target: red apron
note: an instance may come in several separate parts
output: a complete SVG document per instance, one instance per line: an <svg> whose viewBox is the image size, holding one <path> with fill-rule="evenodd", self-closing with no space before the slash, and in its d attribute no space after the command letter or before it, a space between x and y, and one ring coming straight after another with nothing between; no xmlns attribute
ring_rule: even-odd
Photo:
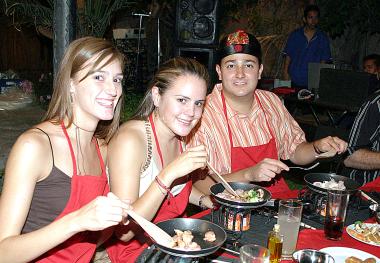
<svg viewBox="0 0 380 263"><path fill-rule="evenodd" d="M108 181L106 176L104 163L98 146L95 139L92 140L95 144L101 165L102 172L102 176L83 175L77 176L76 161L73 149L68 134L62 122L61 126L69 145L73 166L73 175L71 181L71 191L69 199L63 211L55 220L57 220L70 213L77 210L90 202L98 196L106 195L109 191ZM101 231L86 231L74 235L63 243L52 249L34 261L35 262L41 262L45 263L50 262L81 262L85 263L90 262L95 252L98 240L101 234Z"/></svg>
<svg viewBox="0 0 380 263"><path fill-rule="evenodd" d="M150 238L145 238L147 243L142 243L136 239L126 242L118 240L114 240L110 242L111 245L107 249L108 254L112 262L116 263L120 262L124 263L135 262L144 249L148 247L151 243ZM190 179L185 186L179 194L169 199L164 200L155 217L155 218L151 221L155 223L166 220L182 216L184 216L186 208L189 202L189 198L192 188L192 183ZM152 129L154 136L155 141L159 155L162 167L164 166L163 159L156 133L154 123L151 115L150 114L149 119ZM182 153L182 147L181 150Z"/></svg>
<svg viewBox="0 0 380 263"><path fill-rule="evenodd" d="M222 90L221 94L223 107L223 111L226 119L229 139L231 147L231 172L235 172L255 165L261 161L265 158L278 159L278 155L275 138L268 122L266 116L265 117L267 126L271 136L272 137L267 144L257 145L259 146L239 147L233 147L232 132L228 120L227 109L224 95ZM297 196L297 191L290 190L284 179L278 175L275 179L270 182L255 183L266 187L271 193L273 198L289 198ZM255 98L257 101L259 106L263 111L265 116L265 113L260 102L259 98L255 94Z"/></svg>

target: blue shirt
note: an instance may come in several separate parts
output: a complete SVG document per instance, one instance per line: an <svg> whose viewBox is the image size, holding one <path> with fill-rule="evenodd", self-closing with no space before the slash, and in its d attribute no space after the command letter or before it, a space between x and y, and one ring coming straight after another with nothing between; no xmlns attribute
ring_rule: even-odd
<svg viewBox="0 0 380 263"><path fill-rule="evenodd" d="M331 61L331 53L330 49L329 40L326 34L321 31L317 29L317 30L312 38L309 42L304 34L304 28L302 27L292 32L289 37L285 48L283 52L291 58L291 59L288 71L293 85L308 87L308 63L312 62L319 63L322 61Z"/></svg>

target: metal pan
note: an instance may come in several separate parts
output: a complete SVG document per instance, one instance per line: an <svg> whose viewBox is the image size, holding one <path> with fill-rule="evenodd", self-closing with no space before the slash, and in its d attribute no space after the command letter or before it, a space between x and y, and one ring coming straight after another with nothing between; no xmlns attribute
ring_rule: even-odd
<svg viewBox="0 0 380 263"><path fill-rule="evenodd" d="M332 178L336 181L343 181L346 188L346 190L328 190L330 191L339 193L343 193L354 194L358 189L361 185L357 182L347 177L342 176L334 173L310 173L305 175L304 180L306 183L308 188L319 193L323 194L327 194L327 189L319 187L318 187L312 184L315 182L319 182L328 181Z"/></svg>
<svg viewBox="0 0 380 263"><path fill-rule="evenodd" d="M221 183L218 183L212 186L211 185L210 191L211 193L214 197L217 202L223 205L230 207L246 209L250 209L258 207L265 205L267 201L271 199L271 193L266 189L257 185L248 183L234 182L229 182L229 183L234 190L241 189L245 191L247 191L253 189L262 189L264 192L264 200L259 202L242 202L234 201L219 197L217 194L223 192L225 188L224 187Z"/></svg>
<svg viewBox="0 0 380 263"><path fill-rule="evenodd" d="M186 257L193 257L191 258L206 256L211 254L217 251L222 245L226 241L227 235L225 231L219 226L211 222L205 220L188 218L175 218L157 223L157 227L158 226L170 235L174 237L175 233L174 228L182 231L189 230L191 231L194 237L193 241L199 244L202 250L193 251L189 250L183 250L172 248L166 247L156 243L156 246L163 251L167 253L175 256ZM215 234L216 240L213 242L203 240L205 232L212 230Z"/></svg>

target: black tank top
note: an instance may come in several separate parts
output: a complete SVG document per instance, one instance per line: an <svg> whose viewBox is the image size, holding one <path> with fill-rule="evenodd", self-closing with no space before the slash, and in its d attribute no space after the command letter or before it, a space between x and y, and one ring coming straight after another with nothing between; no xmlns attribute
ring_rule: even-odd
<svg viewBox="0 0 380 263"><path fill-rule="evenodd" d="M37 182L34 191L29 212L26 219L22 232L23 234L31 232L41 228L53 222L64 209L69 199L71 190L71 177L70 177L54 165L54 157L53 150L50 138L48 134L39 128L36 128L44 133L48 137L52 155L53 164L51 172L44 180Z"/></svg>

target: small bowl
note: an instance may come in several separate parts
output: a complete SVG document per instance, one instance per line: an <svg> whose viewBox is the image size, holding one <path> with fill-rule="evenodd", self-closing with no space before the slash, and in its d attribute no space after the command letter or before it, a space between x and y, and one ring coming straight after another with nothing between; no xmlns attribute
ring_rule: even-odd
<svg viewBox="0 0 380 263"><path fill-rule="evenodd" d="M380 208L379 204L373 204L369 206L370 209L372 213L375 217L377 222L380 223Z"/></svg>
<svg viewBox="0 0 380 263"><path fill-rule="evenodd" d="M304 249L296 251L292 254L294 262L303 263L333 263L335 262L334 258L330 255L326 253L317 250L309 249Z"/></svg>

